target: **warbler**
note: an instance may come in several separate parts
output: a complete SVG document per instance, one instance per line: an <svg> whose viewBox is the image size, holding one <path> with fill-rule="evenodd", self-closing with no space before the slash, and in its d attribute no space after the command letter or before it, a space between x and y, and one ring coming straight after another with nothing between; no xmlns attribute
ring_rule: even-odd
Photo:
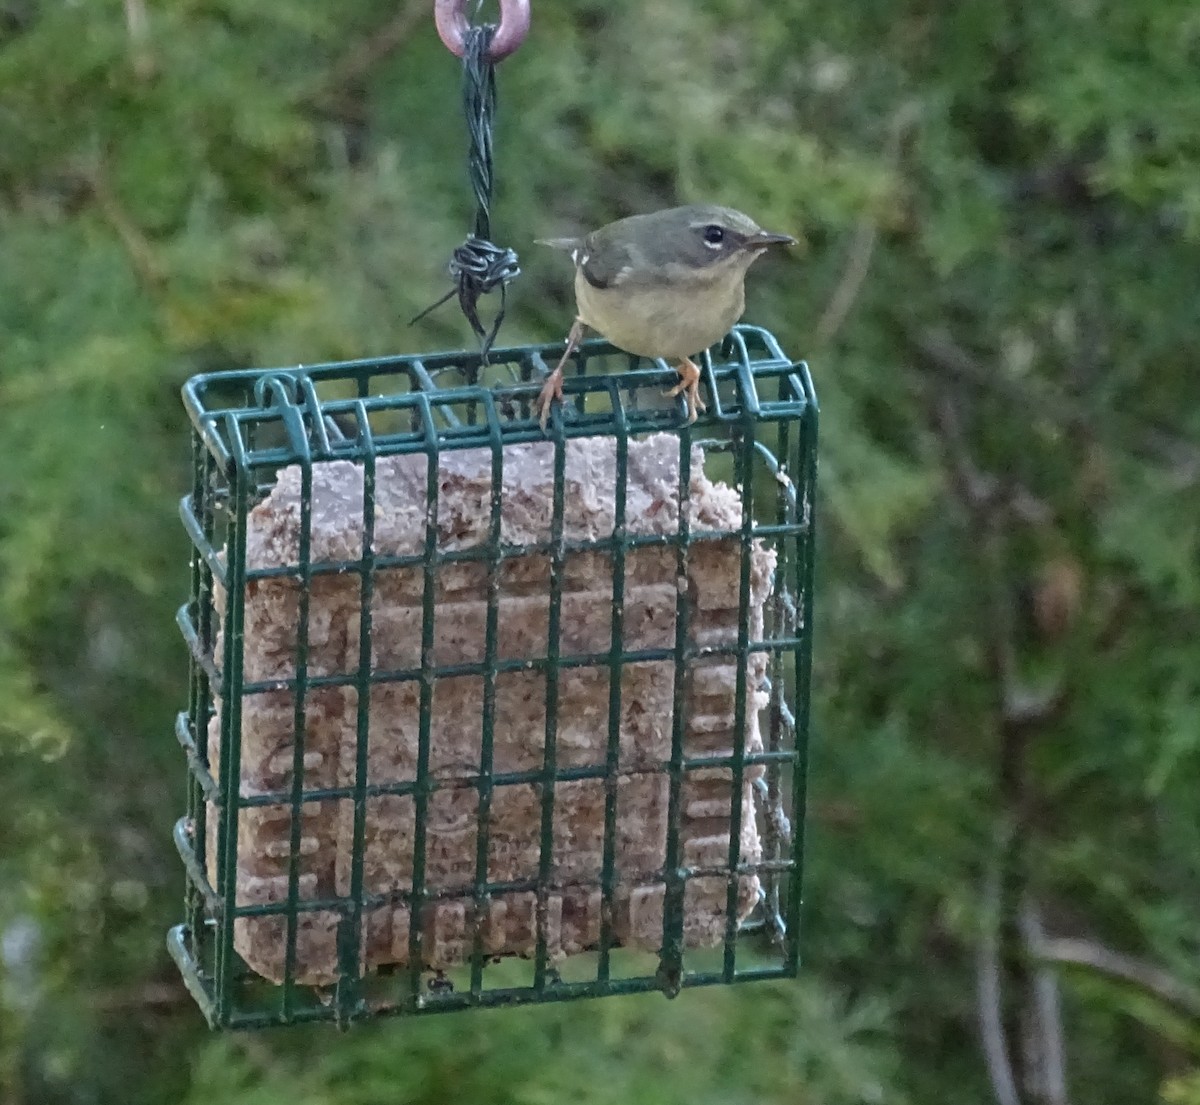
<svg viewBox="0 0 1200 1105"><path fill-rule="evenodd" d="M691 357L721 340L743 314L745 304L744 279L749 268L770 246L795 244L790 235L764 231L749 217L733 209L712 205L688 205L620 219L581 238L545 239L537 243L568 251L575 265L576 316L561 361L547 378L536 403L544 430L553 400L562 398L563 367L588 326L618 348L637 356L676 360L680 381L667 395L684 395L690 424L705 407L698 393L700 371Z"/></svg>

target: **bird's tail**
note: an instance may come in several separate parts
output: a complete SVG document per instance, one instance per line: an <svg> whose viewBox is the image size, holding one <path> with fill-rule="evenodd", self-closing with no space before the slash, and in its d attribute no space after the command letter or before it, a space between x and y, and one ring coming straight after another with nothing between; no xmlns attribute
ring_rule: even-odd
<svg viewBox="0 0 1200 1105"><path fill-rule="evenodd" d="M574 252L582 245L582 238L566 237L564 238L541 239L535 240L535 244L543 245L568 252Z"/></svg>

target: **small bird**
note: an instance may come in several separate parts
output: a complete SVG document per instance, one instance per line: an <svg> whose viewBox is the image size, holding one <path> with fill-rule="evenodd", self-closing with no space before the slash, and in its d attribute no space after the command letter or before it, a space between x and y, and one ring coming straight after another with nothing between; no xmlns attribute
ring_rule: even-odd
<svg viewBox="0 0 1200 1105"><path fill-rule="evenodd" d="M665 394L685 396L690 424L705 407L698 394L700 370L690 358L723 338L742 315L745 306L744 279L749 268L770 246L795 244L792 236L763 231L751 218L733 209L712 205L688 205L621 219L580 238L547 239L538 243L570 252L576 268L574 285L577 313L563 356L543 386L536 403L544 431L553 400L563 398L563 366L583 336L584 327L590 327L615 346L636 356L676 360L681 382Z"/></svg>

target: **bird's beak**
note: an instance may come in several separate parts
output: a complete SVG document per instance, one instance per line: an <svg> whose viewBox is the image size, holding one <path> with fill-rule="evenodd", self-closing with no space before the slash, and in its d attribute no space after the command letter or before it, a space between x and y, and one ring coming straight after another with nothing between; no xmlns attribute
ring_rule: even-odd
<svg viewBox="0 0 1200 1105"><path fill-rule="evenodd" d="M793 237L789 235L763 231L759 232L747 238L745 243L746 247L753 249L765 249L773 245L794 245L798 241Z"/></svg>

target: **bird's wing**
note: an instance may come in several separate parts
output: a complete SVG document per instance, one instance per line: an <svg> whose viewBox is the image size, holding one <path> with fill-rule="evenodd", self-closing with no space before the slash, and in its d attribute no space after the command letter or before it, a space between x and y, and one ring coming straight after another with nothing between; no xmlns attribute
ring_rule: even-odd
<svg viewBox="0 0 1200 1105"><path fill-rule="evenodd" d="M598 289L608 288L622 283L633 269L636 258L632 254L629 246L621 242L612 240L613 236L606 234L607 227L592 233L585 238L577 262L589 284Z"/></svg>
<svg viewBox="0 0 1200 1105"><path fill-rule="evenodd" d="M570 253L573 261L594 288L607 288L619 283L629 274L633 260L627 247L610 241L601 229L583 238L561 238L536 240L536 244L546 245Z"/></svg>

